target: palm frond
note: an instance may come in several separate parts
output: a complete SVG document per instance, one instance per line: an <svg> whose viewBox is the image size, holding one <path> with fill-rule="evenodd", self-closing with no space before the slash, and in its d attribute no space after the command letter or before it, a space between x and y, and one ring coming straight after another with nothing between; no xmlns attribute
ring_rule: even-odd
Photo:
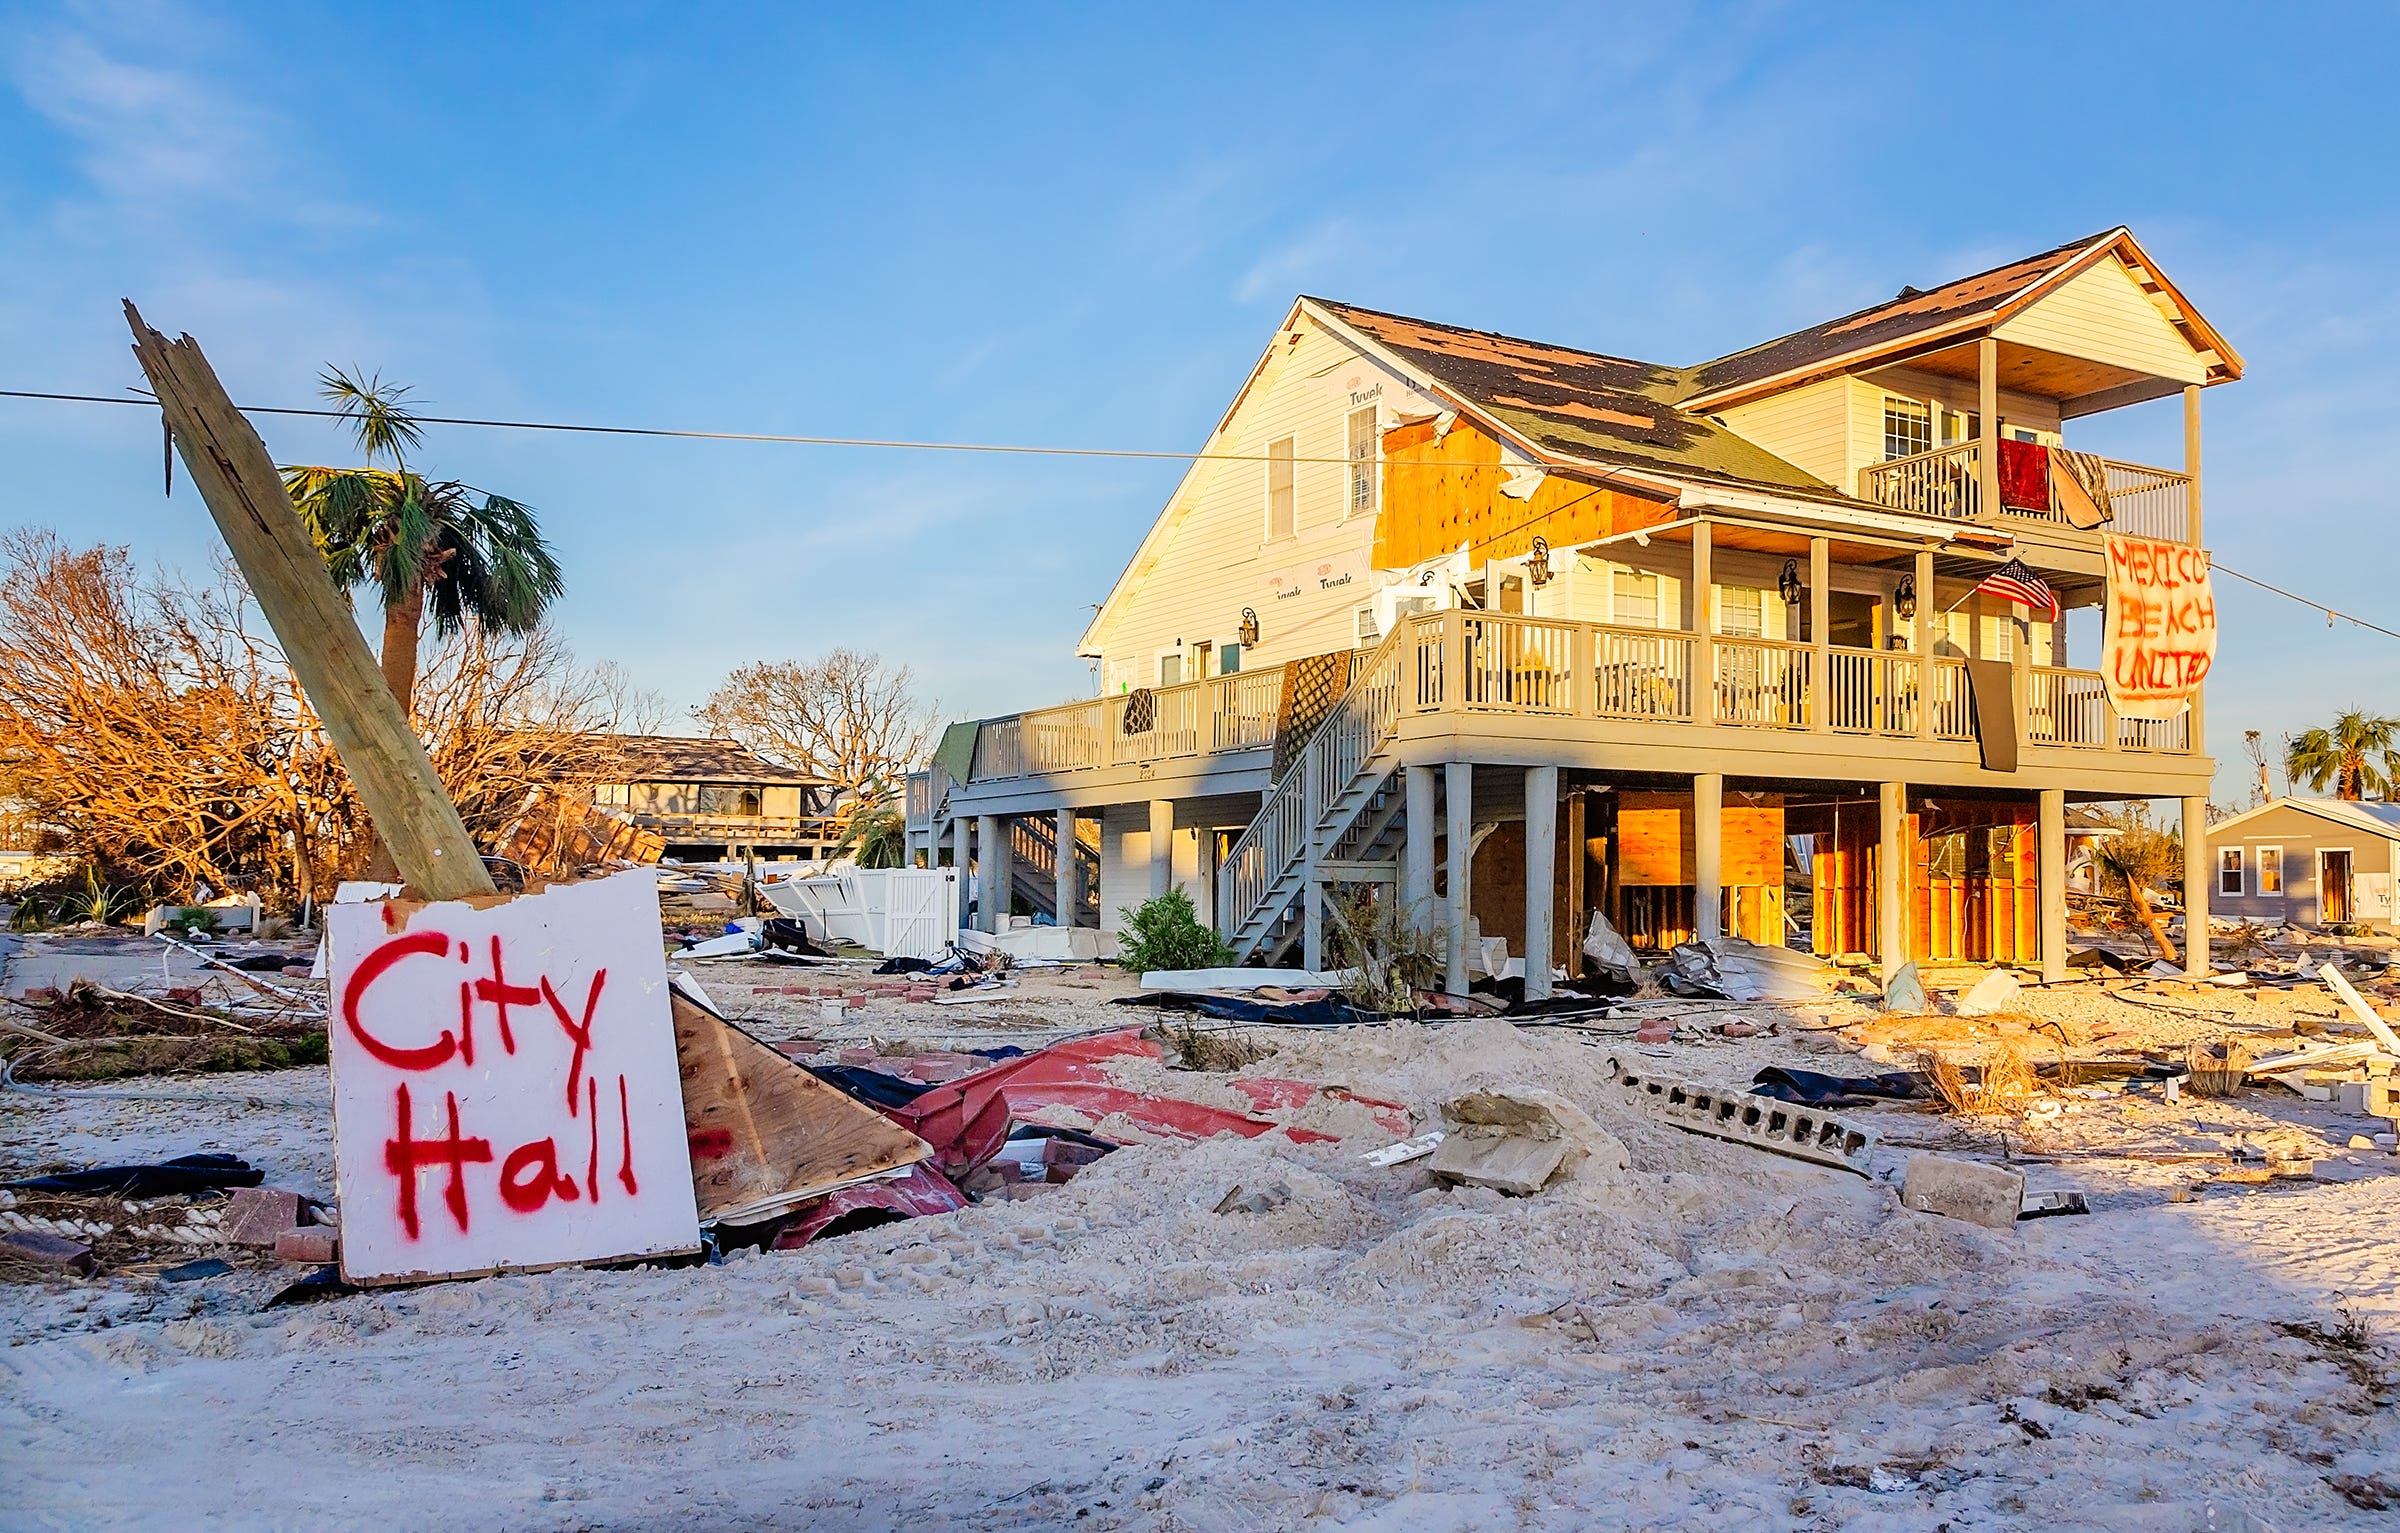
<svg viewBox="0 0 2400 1533"><path fill-rule="evenodd" d="M320 395L335 404L337 415L351 426L353 436L371 463L380 456L389 456L396 466L404 462L405 452L421 445L422 431L411 410L401 402L412 390L406 385L384 383L378 372L362 380L338 368L330 367L320 374Z"/></svg>

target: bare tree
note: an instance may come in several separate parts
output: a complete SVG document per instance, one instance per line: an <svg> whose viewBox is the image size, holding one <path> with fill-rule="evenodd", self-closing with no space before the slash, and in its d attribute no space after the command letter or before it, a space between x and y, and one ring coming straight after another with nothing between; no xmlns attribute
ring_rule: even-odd
<svg viewBox="0 0 2400 1533"><path fill-rule="evenodd" d="M817 661L756 662L734 670L695 713L707 728L802 772L830 781L848 794L872 781L893 779L918 765L932 744L935 721L934 705L917 702L912 670L869 653L839 647Z"/></svg>
<svg viewBox="0 0 2400 1533"><path fill-rule="evenodd" d="M0 797L60 850L164 896L204 881L219 889L251 888L276 907L329 897L339 878L355 875L369 854L369 821L320 722L229 563L203 585L137 572L124 548L72 549L47 528L0 534ZM435 648L417 687L417 721L433 761L472 832L488 842L536 784L584 786L622 773L612 733L627 695L620 676L578 666L546 628L511 637L469 627Z"/></svg>

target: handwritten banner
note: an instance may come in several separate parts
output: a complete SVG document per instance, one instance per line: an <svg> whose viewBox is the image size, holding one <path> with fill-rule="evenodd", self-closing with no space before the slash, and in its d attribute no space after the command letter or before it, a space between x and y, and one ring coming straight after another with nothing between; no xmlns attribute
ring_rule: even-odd
<svg viewBox="0 0 2400 1533"><path fill-rule="evenodd" d="M698 1229L653 870L637 869L479 908L462 902L340 904L326 908L332 1004L330 1036L343 1277L354 1283L390 1282L686 1252L698 1248Z"/></svg>
<svg viewBox="0 0 2400 1533"><path fill-rule="evenodd" d="M2120 716L2165 720L2183 714L2211 667L2217 643L2217 625L2208 555L2204 550L2173 542L2111 535L2105 538L2107 571L2103 668L2108 698Z"/></svg>

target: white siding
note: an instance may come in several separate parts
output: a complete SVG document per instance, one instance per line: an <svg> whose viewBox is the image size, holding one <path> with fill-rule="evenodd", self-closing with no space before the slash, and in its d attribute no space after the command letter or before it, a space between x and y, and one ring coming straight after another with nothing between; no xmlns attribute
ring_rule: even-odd
<svg viewBox="0 0 2400 1533"><path fill-rule="evenodd" d="M2205 382L2206 364L2136 282L2121 261L2112 257L2077 275L1996 332L2003 339L2070 356L2110 363L2149 375L2191 383Z"/></svg>
<svg viewBox="0 0 2400 1533"><path fill-rule="evenodd" d="M1122 911L1139 907L1150 898L1150 836L1147 803L1105 806L1101 812L1100 893L1100 929L1113 936L1123 929ZM1174 886L1185 890L1204 923L1210 918L1212 894L1200 874L1200 837L1208 832L1190 828L1174 830L1171 854Z"/></svg>
<svg viewBox="0 0 2400 1533"><path fill-rule="evenodd" d="M1241 657L1244 671L1353 645L1356 607L1369 598L1374 515L1349 512L1348 423L1353 391L1381 388L1386 402L1401 394L1400 380L1303 315L1297 345L1286 345L1279 331L1271 357L1208 451L1263 460L1268 442L1294 437L1297 535L1270 542L1266 536L1266 465L1262 460L1203 463L1164 515L1168 523L1144 566L1134 569L1105 627L1094 635L1110 690L1127 673L1154 684L1161 649L1234 643L1243 607L1257 610L1261 640ZM1356 570L1356 578L1346 587L1276 598L1265 583L1271 575L1311 571L1329 562Z"/></svg>
<svg viewBox="0 0 2400 1533"><path fill-rule="evenodd" d="M1718 417L1733 431L1789 462L1839 488L1848 488L1854 480L1851 452L1852 425L1847 407L1847 380L1837 377L1718 412Z"/></svg>

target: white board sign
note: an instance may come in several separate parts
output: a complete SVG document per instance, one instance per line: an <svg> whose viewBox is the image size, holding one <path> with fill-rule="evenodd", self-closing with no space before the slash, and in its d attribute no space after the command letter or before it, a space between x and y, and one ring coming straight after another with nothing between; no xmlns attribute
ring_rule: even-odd
<svg viewBox="0 0 2400 1533"><path fill-rule="evenodd" d="M380 902L326 906L332 1005L329 1028L343 1278L370 1284L693 1251L699 1239L653 869L638 869L488 905Z"/></svg>

